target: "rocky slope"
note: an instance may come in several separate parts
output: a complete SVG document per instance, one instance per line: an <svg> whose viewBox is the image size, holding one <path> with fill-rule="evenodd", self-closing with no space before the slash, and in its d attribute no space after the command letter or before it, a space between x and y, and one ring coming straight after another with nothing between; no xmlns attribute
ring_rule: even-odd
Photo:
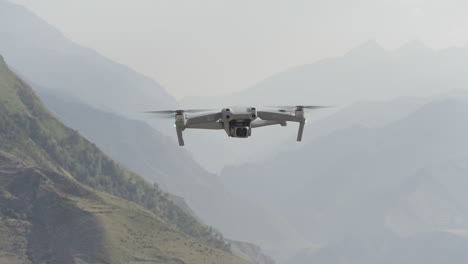
<svg viewBox="0 0 468 264"><path fill-rule="evenodd" d="M164 263L244 263L229 252L229 245L213 233L195 218L171 202L167 194L158 188L145 182L142 178L113 161L93 144L83 138L76 132L66 127L50 114L26 83L12 73L1 58L0 63L0 128L1 174L1 222L4 263L131 263L135 262Z"/></svg>
<svg viewBox="0 0 468 264"><path fill-rule="evenodd" d="M140 121L133 120L111 113L96 109L65 95L36 87L45 104L66 124L75 129L117 161L144 177L149 181L157 183L165 190L182 197L185 201L204 222L222 231L228 238L238 240L247 241L261 245L270 252L275 252L280 248L284 249L300 242L297 234L287 223L269 210L263 208L251 199L234 194L222 184L218 176L208 172L195 162L191 154L184 148L178 147L177 143Z"/></svg>

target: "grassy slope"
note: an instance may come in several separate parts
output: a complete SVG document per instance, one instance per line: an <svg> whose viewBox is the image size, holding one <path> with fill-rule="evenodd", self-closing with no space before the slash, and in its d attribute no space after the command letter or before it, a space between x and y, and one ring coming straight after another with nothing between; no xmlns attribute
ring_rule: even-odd
<svg viewBox="0 0 468 264"><path fill-rule="evenodd" d="M73 178L67 175L31 166L10 154L0 152L0 204L2 209L0 219L0 263L175 263L243 263L226 252L206 245L182 233L148 210L127 201L93 189L79 183Z"/></svg>
<svg viewBox="0 0 468 264"><path fill-rule="evenodd" d="M10 155L14 161L34 171L45 179L49 179L51 174L60 175L53 179L63 181L65 178L91 193L95 192L78 184L75 180L83 184L141 205L140 207L122 200L101 194L93 194L99 198L106 196L106 201L101 204L96 204L98 199L89 199L83 200L81 196L67 197L67 201L77 199L76 206L70 206L71 214L78 212L78 221L93 221L93 226L105 233L100 245L105 249L112 249L107 256L114 258L111 263L128 263L123 257L146 248L157 255L151 246L159 239L169 239L161 245L159 252L174 251L173 255L182 256L185 251L192 255L201 250L207 256L216 258L216 254L211 255L210 250L226 258L222 263L236 263L241 261L233 258L225 251L228 247L225 243L208 232L207 228L167 199L165 194L156 187L149 185L138 176L115 163L92 144L84 139L75 131L69 129L56 120L43 106L28 86L8 69L4 63L0 60L0 148L4 155ZM2 206L2 214L17 219L11 228L8 220L2 219L0 226L3 235L9 232L28 233L28 228L34 228L36 223L31 221L31 211L9 212L4 210L11 208ZM0 243L2 249L11 247L21 251L22 235L17 236L20 241L8 241L10 237L17 239L12 235L6 235ZM158 225L172 231L161 236L155 234ZM99 214L90 209L102 205L107 214ZM178 230L204 243L200 244L178 232ZM2 189L2 200L6 201L10 194ZM34 250L34 241L29 240L27 250ZM53 181L46 181L53 183L49 189L58 190ZM63 211L55 210L56 216L63 216ZM2 173L2 182L7 178L8 173ZM94 234L93 230L85 230L84 234ZM83 212L91 219L81 218ZM169 233L178 234L171 239ZM144 235L145 239L138 239L139 235ZM0 260L9 256L2 254ZM166 259L160 263L169 263ZM210 263L206 260L198 263ZM58 191L50 191L56 195Z"/></svg>

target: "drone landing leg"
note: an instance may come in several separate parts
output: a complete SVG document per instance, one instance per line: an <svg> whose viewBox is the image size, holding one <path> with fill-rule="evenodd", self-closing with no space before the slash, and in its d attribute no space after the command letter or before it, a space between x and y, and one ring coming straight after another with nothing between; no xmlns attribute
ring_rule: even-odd
<svg viewBox="0 0 468 264"><path fill-rule="evenodd" d="M304 120L303 122L300 122L299 128L298 132L297 141L301 141L302 139L303 132L305 124Z"/></svg>
<svg viewBox="0 0 468 264"><path fill-rule="evenodd" d="M184 146L184 141L182 131L183 130L177 129L176 128L178 140L180 146Z"/></svg>

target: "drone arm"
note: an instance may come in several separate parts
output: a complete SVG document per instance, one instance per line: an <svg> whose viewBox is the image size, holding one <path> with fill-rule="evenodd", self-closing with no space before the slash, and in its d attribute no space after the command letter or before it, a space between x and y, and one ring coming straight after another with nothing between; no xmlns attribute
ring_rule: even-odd
<svg viewBox="0 0 468 264"><path fill-rule="evenodd" d="M184 146L184 141L182 132L183 130L179 128L176 128L177 135L179 144L179 146Z"/></svg>
<svg viewBox="0 0 468 264"><path fill-rule="evenodd" d="M292 115L281 113L271 112L259 111L258 113L258 117L259 117L265 121L269 121L286 122L284 121L298 122L299 124L299 128L297 137L297 141L301 141L306 120L303 115L303 112L296 111L296 115Z"/></svg>
<svg viewBox="0 0 468 264"><path fill-rule="evenodd" d="M218 120L222 117L221 113L215 113L213 114L209 114L193 117L189 117L186 122L185 127L190 128L197 128L196 126L201 124L210 123L217 123Z"/></svg>
<svg viewBox="0 0 468 264"><path fill-rule="evenodd" d="M285 126L287 125L286 121L282 121L266 120L261 120L257 119L257 120L252 121L251 126L252 128L265 127L263 126L278 125Z"/></svg>
<svg viewBox="0 0 468 264"><path fill-rule="evenodd" d="M186 128L195 129L208 129L217 130L224 129L224 127L222 123L218 122L211 122L207 123L189 124L185 126Z"/></svg>
<svg viewBox="0 0 468 264"><path fill-rule="evenodd" d="M293 115L281 113L264 111L258 111L257 113L258 117L262 119L263 120L274 121L283 122L287 121L296 122L301 122L304 118Z"/></svg>

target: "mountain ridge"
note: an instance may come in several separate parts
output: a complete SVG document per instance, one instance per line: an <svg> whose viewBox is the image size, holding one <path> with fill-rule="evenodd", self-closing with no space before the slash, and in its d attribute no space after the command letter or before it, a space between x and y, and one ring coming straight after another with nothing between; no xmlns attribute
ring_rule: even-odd
<svg viewBox="0 0 468 264"><path fill-rule="evenodd" d="M316 243L342 234L365 232L382 231L382 222L375 206L370 204L367 210L362 207L369 195L378 193L382 188L394 185L415 174L421 168L437 162L447 162L453 159L468 158L465 151L466 143L463 139L468 130L466 119L468 111L468 103L450 100L431 104L422 107L412 115L387 126L377 128L351 127L315 139L298 150L280 154L275 158L262 164L240 165L245 173L241 176L229 173L239 168L227 168L222 175L226 183L230 188L244 191L244 195L250 195L261 198L260 202L272 205L290 220L302 234ZM337 220L347 216L348 222L346 227L333 225ZM292 168L298 171L306 171L310 173L291 174L288 178L289 183L285 183L284 175L289 175ZM367 216L368 225L360 222ZM314 228L314 226L324 226L320 229ZM267 181L269 188L264 188ZM243 185L248 180L249 184Z"/></svg>
<svg viewBox="0 0 468 264"><path fill-rule="evenodd" d="M207 260L220 257L231 263L244 263L229 253L229 246L195 218L173 204L157 186L147 184L143 179L113 161L93 144L83 138L76 132L64 126L43 106L30 87L7 68L6 64L0 62L0 144L2 153L0 175L0 203L9 206L2 206L2 217L20 221L30 221L32 228L56 221L61 221L69 215L68 208L79 215L76 221L66 220L58 226L80 224L79 219L85 220L90 211L74 205L65 206L72 200L82 203L92 202L91 210L103 202L117 209L105 212L113 215L103 222L98 221L99 230L110 232L110 237L104 237L99 244L110 251L110 263L130 263L122 259L133 254L141 254L146 257L148 252L125 239L117 239L119 235L139 236L152 229L148 226L158 223L156 231L167 230L172 242L159 244L165 251L151 251L165 257L172 255L202 263ZM36 244L26 236L17 237L37 246L27 249L40 256L32 257L34 263L44 259L52 263L70 262L75 256L66 250L60 250L62 243L57 244L59 237L51 234L51 238L40 244ZM137 214L145 212L150 213L146 221L139 226L130 221L132 213L127 214L131 211ZM118 226L121 230L124 224L141 229L140 233L112 231L112 226ZM184 246L178 241L191 241L194 247L200 247L204 250L190 258L186 253L195 252L192 246ZM40 203L41 192L44 188L55 203ZM68 234L67 239L87 239L81 236L93 234L83 229L83 233ZM107 244L108 239L112 240L111 244L117 247L125 245L120 252ZM45 229L39 229L40 233L53 232L53 224ZM36 205L43 209L34 211L27 208ZM156 235L141 241L155 241ZM150 259L149 263L158 263L162 261L157 259ZM81 251L78 247L87 246L81 243L72 249ZM166 247L171 245L178 246L171 251ZM93 251L93 256L98 258L97 252ZM46 255L51 250L53 255ZM168 262L181 263L176 260Z"/></svg>
<svg viewBox="0 0 468 264"><path fill-rule="evenodd" d="M261 207L250 199L236 195L223 185L218 176L205 170L192 159L192 154L177 146L176 142L171 141L141 121L131 120L112 113L108 113L93 108L66 96L55 93L51 94L49 90L36 87L39 95L49 108L66 124L75 129L102 149L114 159L144 177L150 182L155 182L166 190L181 197L202 221L219 230L230 239L246 241L261 245L263 250L269 253L275 252L278 245L266 243L268 239L289 241L297 239L287 224L275 219L275 215ZM250 219L244 216L249 215Z"/></svg>
<svg viewBox="0 0 468 264"><path fill-rule="evenodd" d="M0 31L4 34L0 43L0 52L14 69L19 72L29 81L50 89L65 91L93 106L98 108L112 111L128 117L142 120L141 112L158 106L162 108L173 108L178 105L175 99L167 93L165 89L155 81L134 71L128 67L113 61L88 48L83 47L66 39L63 34L30 11L21 6L2 0L0 4ZM113 100L107 100L110 95ZM47 76L56 76L51 79Z"/></svg>

